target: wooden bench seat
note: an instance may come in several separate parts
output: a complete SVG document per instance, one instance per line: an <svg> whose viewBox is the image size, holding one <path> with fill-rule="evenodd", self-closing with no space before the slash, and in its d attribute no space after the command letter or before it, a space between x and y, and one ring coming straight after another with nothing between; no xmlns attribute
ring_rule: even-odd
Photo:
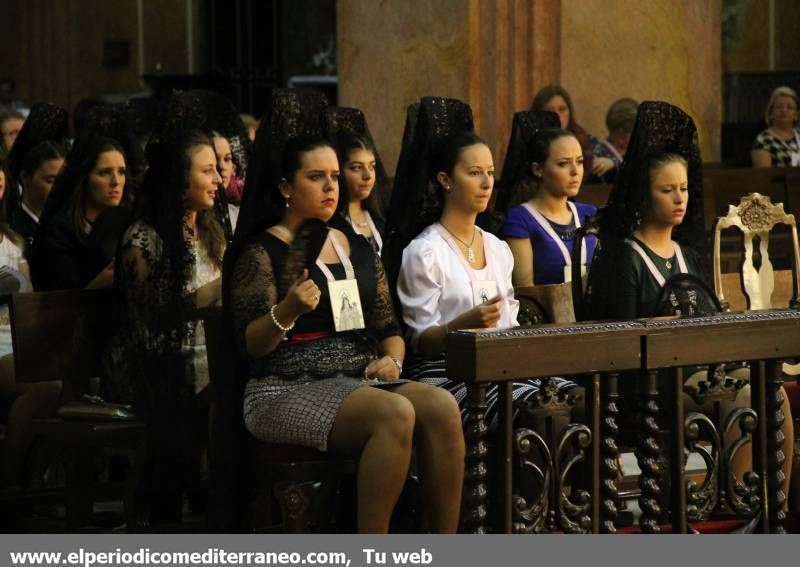
<svg viewBox="0 0 800 567"><path fill-rule="evenodd" d="M308 447L284 444L263 443L250 436L242 448L249 453L243 460L251 469L249 476L251 498L244 512L247 516L247 530L258 532L281 531L292 533L299 533L311 531L333 531L335 521L333 511L329 505L331 493L340 478L354 475L357 467L357 460L318 451ZM201 309L199 314L204 323L210 376L212 384L233 380L230 361L223 358L221 348L223 343L221 306ZM277 500L280 507L279 525L275 526L273 499Z"/></svg>
<svg viewBox="0 0 800 567"><path fill-rule="evenodd" d="M106 343L113 333L114 302L112 290L69 290L10 294L2 299L9 307L14 357L15 378L18 383L53 381L62 381L62 401L66 403L78 401L89 391L91 379L101 376L101 359ZM64 419L53 417L34 421L33 432L48 446L59 448L65 467L65 497L67 529L74 530L90 521L96 487L91 457L100 449L131 456L133 464L127 480L123 497L125 521L131 529L137 524L135 488L139 481L145 450L145 424L139 420L115 421L96 419Z"/></svg>

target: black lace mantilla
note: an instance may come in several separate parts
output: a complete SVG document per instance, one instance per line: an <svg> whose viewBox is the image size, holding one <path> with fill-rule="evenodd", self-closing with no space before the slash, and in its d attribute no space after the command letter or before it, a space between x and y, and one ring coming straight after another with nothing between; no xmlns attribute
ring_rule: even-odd
<svg viewBox="0 0 800 567"><path fill-rule="evenodd" d="M533 197L532 192L533 185L530 166L529 145L539 131L545 128L560 128L560 121L558 115L550 111L522 111L514 114L511 133L503 166L501 179L498 183L498 195L495 209L504 213L510 208L528 200Z"/></svg>

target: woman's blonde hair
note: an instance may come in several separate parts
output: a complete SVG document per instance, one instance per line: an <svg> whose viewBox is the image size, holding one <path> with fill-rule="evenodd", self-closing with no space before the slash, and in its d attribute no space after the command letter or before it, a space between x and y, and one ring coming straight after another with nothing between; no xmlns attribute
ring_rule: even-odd
<svg viewBox="0 0 800 567"><path fill-rule="evenodd" d="M794 99L796 105L800 108L800 98L795 90L787 86L780 86L773 90L765 112L765 121L768 127L771 125L770 115L778 97L790 97ZM795 120L795 126L798 123L798 119Z"/></svg>

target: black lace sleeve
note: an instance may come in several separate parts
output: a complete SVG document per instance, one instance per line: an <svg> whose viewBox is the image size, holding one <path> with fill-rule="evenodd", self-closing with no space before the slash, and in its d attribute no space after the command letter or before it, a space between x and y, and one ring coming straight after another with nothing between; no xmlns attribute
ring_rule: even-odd
<svg viewBox="0 0 800 567"><path fill-rule="evenodd" d="M388 284L388 280L382 262L378 256L374 254L374 272L376 284L375 289L374 299L372 303L366 311L366 321L368 328L374 332L376 337L379 342L391 336L401 335L401 331L394 311Z"/></svg>
<svg viewBox="0 0 800 567"><path fill-rule="evenodd" d="M245 339L245 331L251 322L267 314L272 305L278 300L276 282L271 260L265 248L259 242L254 242L245 247L237 260L232 273L230 288L231 304L236 342L242 354L248 357Z"/></svg>
<svg viewBox="0 0 800 567"><path fill-rule="evenodd" d="M141 223L137 223L131 227L124 237L120 247L116 278L120 279L120 288L124 296L124 303L127 307L128 327L134 343L140 345L146 353L160 354L165 352L168 347L166 343L169 335L168 327L160 319L165 310L169 310L171 297L167 276L167 269L160 240L151 228Z"/></svg>

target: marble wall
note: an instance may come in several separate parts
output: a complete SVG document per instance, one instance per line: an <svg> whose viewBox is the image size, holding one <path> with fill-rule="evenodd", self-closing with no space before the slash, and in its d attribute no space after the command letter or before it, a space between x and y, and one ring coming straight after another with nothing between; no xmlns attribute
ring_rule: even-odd
<svg viewBox="0 0 800 567"><path fill-rule="evenodd" d="M424 95L454 96L472 104L477 129L495 149L495 162L501 165L514 111L527 109L536 90L549 82L560 82L572 93L578 119L592 134L605 135L604 117L608 105L619 96L673 101L697 120L705 160L719 160L719 128L721 121L720 0L452 0L435 2L388 0L366 3L356 0L338 0L337 11L339 58L339 103L364 109L375 137L390 170L394 167L399 149L406 106Z"/></svg>
<svg viewBox="0 0 800 567"><path fill-rule="evenodd" d="M608 107L615 99L626 96L639 100L665 100L682 108L696 120L704 161L718 161L720 156L720 126L722 119L721 76L721 37L720 0L579 0L562 2L561 41L561 82L571 94L578 122L596 136L606 136L605 115Z"/></svg>
<svg viewBox="0 0 800 567"><path fill-rule="evenodd" d="M559 0L495 0L443 0L434 2L390 0L366 3L358 0L339 0L337 6L339 104L361 108L366 114L373 134L390 171L394 169L399 152L406 107L425 95L453 97L471 103L477 129L495 149L495 162L501 164L513 113L529 104L535 84L553 80L558 76L558 54Z"/></svg>

